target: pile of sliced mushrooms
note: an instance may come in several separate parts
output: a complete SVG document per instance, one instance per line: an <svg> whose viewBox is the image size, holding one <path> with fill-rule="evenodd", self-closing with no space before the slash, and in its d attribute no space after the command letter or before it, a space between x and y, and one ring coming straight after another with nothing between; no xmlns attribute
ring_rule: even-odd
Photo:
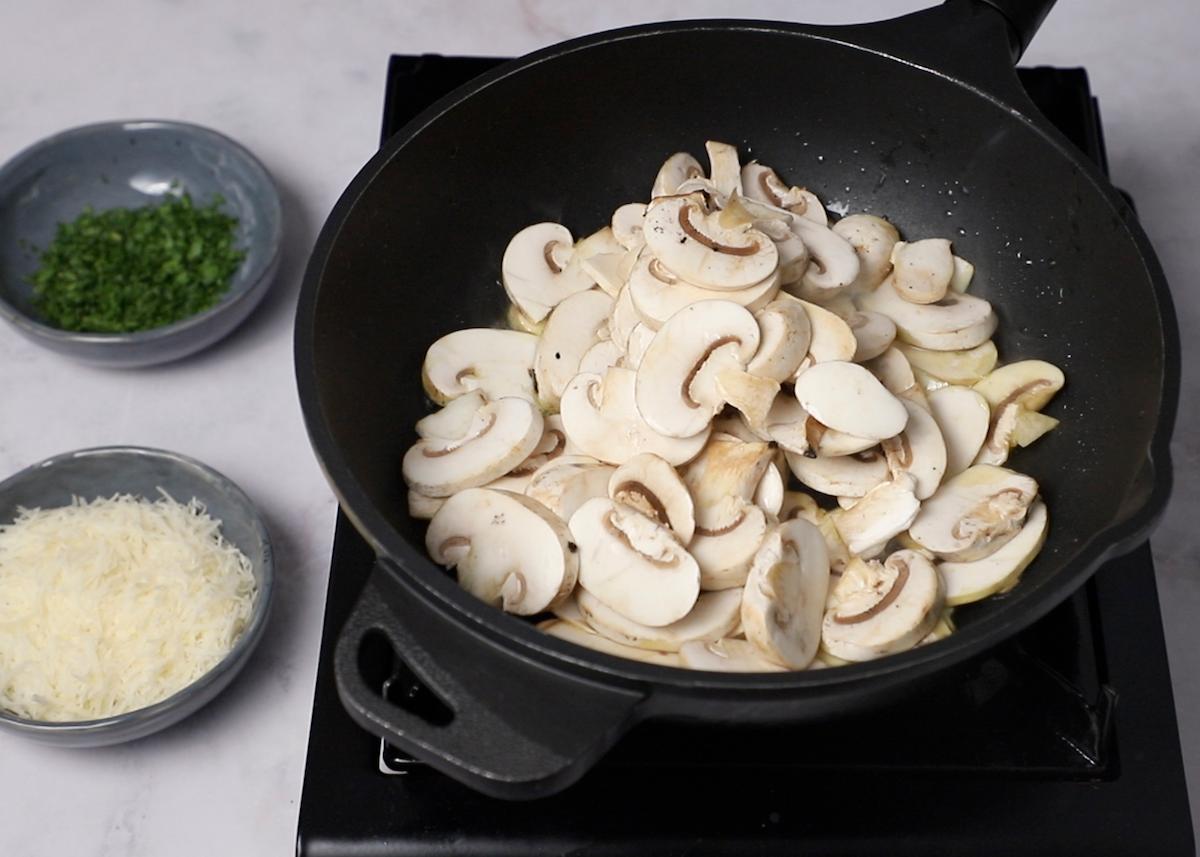
<svg viewBox="0 0 1200 857"><path fill-rule="evenodd" d="M832 222L818 198L755 161L742 166L734 146L708 142L709 172L687 152L670 156L657 175L648 202L620 205L608 226L578 241L557 222L530 225L512 237L501 262L510 329L462 329L430 346L423 367L423 386L440 409L416 423L417 441L402 461L412 515L429 519L426 548L473 595L508 612L537 619L545 632L589 648L651 663L705 670L760 672L820 668L877 659L951 634L951 608L1011 589L1044 542L1048 516L1035 479L1003 466L1013 448L1026 446L1058 424L1040 411L1065 382L1061 370L1037 359L998 365L993 306L967 292L974 269L941 237L901 242L896 227L877 215L853 214Z"/></svg>

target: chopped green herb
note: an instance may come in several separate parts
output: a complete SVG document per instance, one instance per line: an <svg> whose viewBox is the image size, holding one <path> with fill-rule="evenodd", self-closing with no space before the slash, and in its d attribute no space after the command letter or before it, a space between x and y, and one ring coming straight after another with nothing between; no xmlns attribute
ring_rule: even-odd
<svg viewBox="0 0 1200 857"><path fill-rule="evenodd" d="M196 206L186 193L157 204L133 209L117 208L98 212L88 209L70 223L60 223L52 243L40 254L40 267L31 277L35 306L51 324L70 331L112 333L141 331L174 323L217 304L246 254L235 247L236 218L220 212L223 200L218 196L205 206Z"/></svg>

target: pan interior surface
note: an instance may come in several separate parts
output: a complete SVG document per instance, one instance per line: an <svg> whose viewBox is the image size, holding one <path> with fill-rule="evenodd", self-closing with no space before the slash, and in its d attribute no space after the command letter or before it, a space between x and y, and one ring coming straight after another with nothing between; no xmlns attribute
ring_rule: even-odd
<svg viewBox="0 0 1200 857"><path fill-rule="evenodd" d="M1050 508L1050 533L1044 549L1012 594L960 610L958 639L1000 638L1028 624L1022 617L1040 599L1066 597L1087 572L1076 559L1092 538L1113 522L1146 457L1161 405L1164 352L1160 314L1140 249L1111 201L1055 142L1007 108L952 80L845 44L766 25L730 30L700 25L603 41L509 71L416 129L400 132L361 175L327 229L311 320L312 366L319 413L318 451L353 514L367 507L385 526L370 526L372 539L421 581L467 612L479 609L423 552L424 523L409 518L400 464L417 420L431 409L419 382L424 351L437 338L460 327L501 327L507 303L500 281L500 259L511 235L531 222L562 221L578 238L606 224L618 204L647 200L657 167L674 151L689 150L702 159L709 138L737 144L744 163L753 157L775 168L787 182L809 187L836 213L868 212L888 217L907 239L946 237L977 269L971 292L992 301L1001 319L996 339L1003 361L1040 358L1063 367L1068 384L1046 410L1063 424L1036 445L1015 453L1010 465L1037 478ZM518 621L495 612L494 621L513 631Z"/></svg>

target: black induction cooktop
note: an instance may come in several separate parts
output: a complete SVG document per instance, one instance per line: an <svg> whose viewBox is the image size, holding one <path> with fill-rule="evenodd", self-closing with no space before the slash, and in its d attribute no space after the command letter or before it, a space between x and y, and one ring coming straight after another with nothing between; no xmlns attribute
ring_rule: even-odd
<svg viewBox="0 0 1200 857"><path fill-rule="evenodd" d="M335 639L373 565L374 555L344 516L338 516L298 832L298 854L316 857L363 855L916 855L1193 855L1195 851L1149 545L1104 566L1087 586L1029 630L903 704L818 725L744 728L649 722L635 728L589 775L565 793L531 803L511 803L483 797L372 737L353 723L338 700L332 668ZM392 56L389 68L383 139L441 96L500 61L479 57ZM1105 160L1098 109L1083 69L1021 68L1021 78L1033 99L1067 136L1103 166ZM397 670L380 694L421 694L410 676Z"/></svg>

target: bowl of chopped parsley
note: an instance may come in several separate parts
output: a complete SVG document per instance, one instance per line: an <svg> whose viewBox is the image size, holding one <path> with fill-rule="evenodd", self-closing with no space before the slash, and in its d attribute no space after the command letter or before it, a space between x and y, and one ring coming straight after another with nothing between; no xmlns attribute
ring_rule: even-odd
<svg viewBox="0 0 1200 857"><path fill-rule="evenodd" d="M0 314L23 335L64 355L110 367L136 367L176 360L213 344L245 320L268 290L278 266L283 236L280 196L267 170L246 148L216 131L187 123L154 120L99 123L68 130L33 145L0 167Z"/></svg>

